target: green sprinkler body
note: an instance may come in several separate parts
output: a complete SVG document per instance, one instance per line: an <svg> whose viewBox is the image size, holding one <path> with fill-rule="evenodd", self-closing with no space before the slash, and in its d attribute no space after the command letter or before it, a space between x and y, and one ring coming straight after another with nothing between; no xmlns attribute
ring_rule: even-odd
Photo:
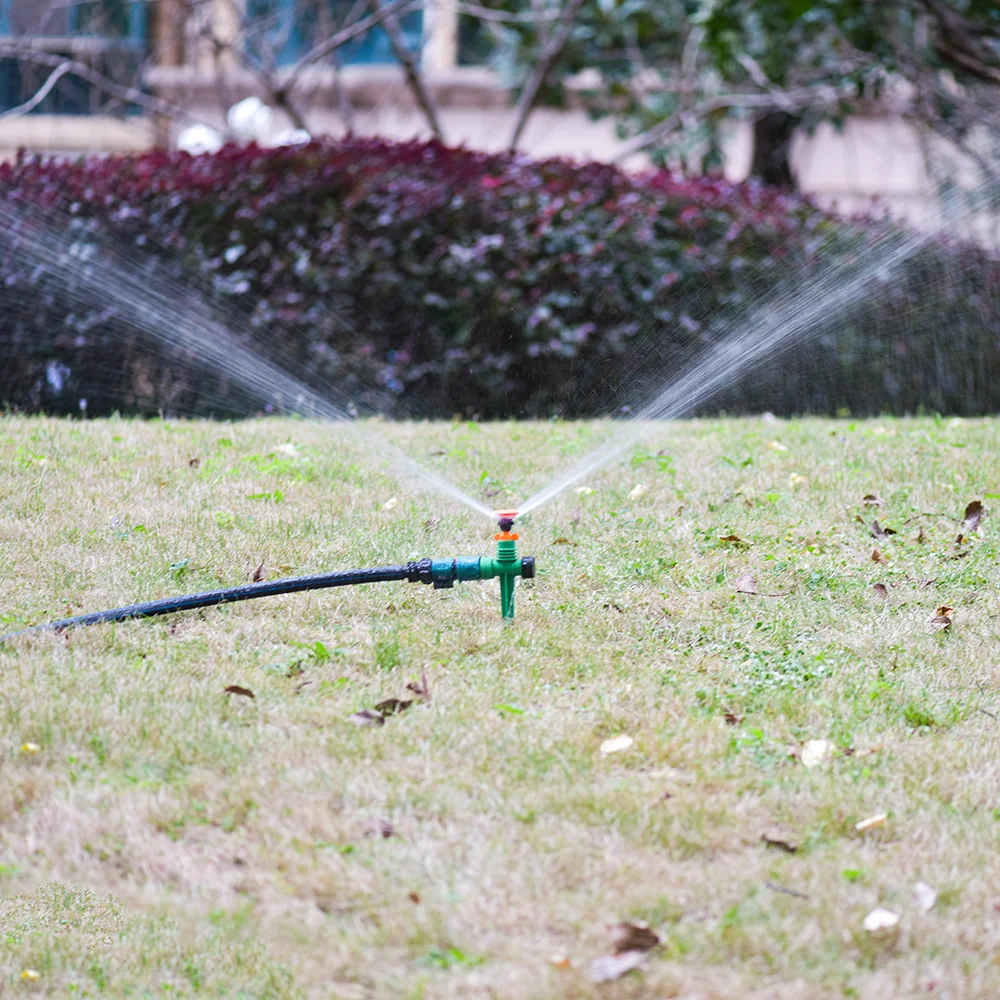
<svg viewBox="0 0 1000 1000"><path fill-rule="evenodd" d="M514 595L516 578L533 579L535 571L535 560L531 557L519 557L517 551L518 534L511 532L517 511L497 511L500 530L494 537L497 544L496 557L463 557L453 560L431 560L431 581L435 588L449 588L457 581L487 580L496 578L500 580L502 617L509 620L514 618Z"/></svg>

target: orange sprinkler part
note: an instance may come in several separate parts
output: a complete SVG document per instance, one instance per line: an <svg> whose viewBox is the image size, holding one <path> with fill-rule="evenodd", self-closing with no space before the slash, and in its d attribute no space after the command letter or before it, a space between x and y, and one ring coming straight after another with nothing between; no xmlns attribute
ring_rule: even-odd
<svg viewBox="0 0 1000 1000"><path fill-rule="evenodd" d="M494 536L496 541L506 540L511 541L517 540L518 535L510 533L518 513L516 510L498 510L494 512L498 520L500 532Z"/></svg>

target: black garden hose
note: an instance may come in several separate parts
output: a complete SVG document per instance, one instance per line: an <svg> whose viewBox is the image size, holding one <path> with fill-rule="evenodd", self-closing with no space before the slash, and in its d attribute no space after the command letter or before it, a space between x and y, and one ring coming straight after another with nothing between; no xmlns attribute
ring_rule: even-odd
<svg viewBox="0 0 1000 1000"><path fill-rule="evenodd" d="M40 631L58 631L75 627L149 617L263 597L297 592L363 584L402 580L431 584L435 583L434 563L429 559L407 564L336 572L253 583L235 587L156 600L68 618L25 629L0 637L0 643L15 636Z"/></svg>

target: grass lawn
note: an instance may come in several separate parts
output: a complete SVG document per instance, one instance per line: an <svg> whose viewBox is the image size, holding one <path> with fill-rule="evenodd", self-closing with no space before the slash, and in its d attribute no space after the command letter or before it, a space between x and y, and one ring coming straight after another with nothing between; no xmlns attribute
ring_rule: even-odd
<svg viewBox="0 0 1000 1000"><path fill-rule="evenodd" d="M1000 424L990 420L776 421L689 422L655 429L643 446L520 523L521 553L538 559L537 579L519 587L516 623L502 627L496 581L441 590L400 583L289 596L165 618L20 638L0 649L0 994L386 998L766 998L1000 997L1000 649L996 509L1000 504ZM261 562L268 578L436 556L491 554L493 528L483 517L417 493L329 427L286 419L227 424L109 420L85 423L11 417L0 422L0 608L4 630L138 600L245 582ZM500 506L524 499L603 434L600 424L441 424L383 427L416 457ZM645 920L663 937L644 969L600 986L590 982L588 963L614 950L615 921ZM358 727L348 717L407 690L426 671L431 697L378 726ZM873 934L862 923L877 906L899 915L897 926ZM978 533L959 523L974 498L986 509ZM626 734L629 748L602 755L602 742ZM920 880L937 892L933 907L913 892ZM760 594L736 593L742 575L753 576ZM874 539L873 519L898 533ZM931 622L942 604L952 625ZM257 697L224 694L235 683Z"/></svg>

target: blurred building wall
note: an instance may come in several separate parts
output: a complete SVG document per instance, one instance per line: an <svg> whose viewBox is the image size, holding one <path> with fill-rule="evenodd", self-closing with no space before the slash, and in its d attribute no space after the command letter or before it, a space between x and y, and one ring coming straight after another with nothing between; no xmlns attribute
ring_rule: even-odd
<svg viewBox="0 0 1000 1000"><path fill-rule="evenodd" d="M917 132L899 118L873 116L851 118L841 133L826 125L795 140L793 159L801 189L848 213L870 207L873 200L895 215L923 224L937 217L937 182L925 170L926 150ZM460 56L456 0L429 0L422 26L422 67L437 106L447 142L485 150L505 149L515 121L509 95L487 67L458 65ZM265 98L253 77L225 58L220 60L182 15L181 0L160 0L148 29L151 55L144 80L152 92L188 109L192 117L224 130L226 107L252 94ZM403 139L431 134L398 66L367 62L345 66L338 74L326 67L308 71L302 78L305 88L299 99L313 135L356 133ZM36 114L0 119L0 157L11 157L19 149L67 155L138 150L177 141L178 124L145 116L59 115ZM538 109L532 116L518 148L532 156L612 159L621 148L611 121L593 122L584 110ZM751 149L749 128L736 126L726 142L728 176L742 180L749 168ZM220 36L235 30L228 1L198 8ZM291 123L278 112L271 123L275 133L288 128ZM639 158L628 165L641 168L644 161ZM32 0L5 0L23 6Z"/></svg>

